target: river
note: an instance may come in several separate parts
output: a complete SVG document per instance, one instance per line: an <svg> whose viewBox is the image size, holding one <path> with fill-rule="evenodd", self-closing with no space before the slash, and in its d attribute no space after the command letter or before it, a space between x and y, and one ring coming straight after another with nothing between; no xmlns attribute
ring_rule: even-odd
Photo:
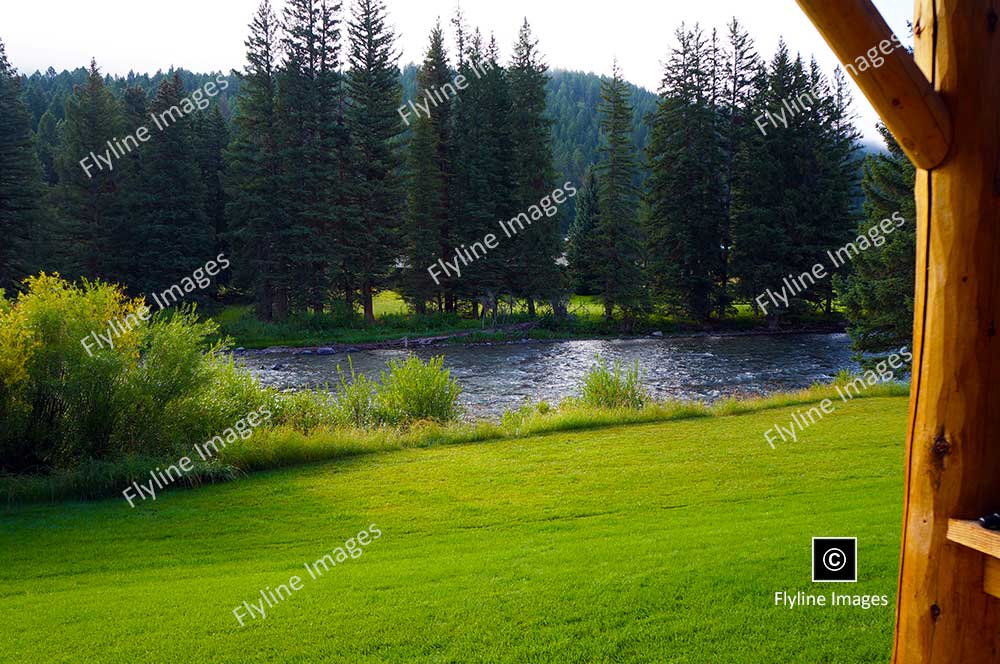
<svg viewBox="0 0 1000 664"><path fill-rule="evenodd" d="M424 359L443 354L445 366L464 388L460 399L471 417L493 417L527 402L547 401L556 404L564 397L578 394L579 381L598 355L631 364L638 358L647 390L657 398L710 402L729 395L757 395L806 387L817 381L827 381L844 368L858 368L852 360L849 340L846 334L790 334L769 336L709 336L595 340L539 341L486 345L456 345L411 349L354 350L349 354L356 372L376 378L391 358L403 358L411 352ZM235 357L264 383L284 390L338 384L338 366L348 372L348 353L321 355L299 351L268 351L240 351Z"/></svg>

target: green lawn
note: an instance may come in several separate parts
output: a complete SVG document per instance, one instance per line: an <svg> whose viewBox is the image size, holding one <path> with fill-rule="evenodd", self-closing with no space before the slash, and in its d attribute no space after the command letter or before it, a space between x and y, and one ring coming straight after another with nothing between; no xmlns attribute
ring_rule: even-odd
<svg viewBox="0 0 1000 664"><path fill-rule="evenodd" d="M251 476L232 483L168 493L133 510L122 500L8 508L0 521L0 612L3 617L2 662L591 662L885 662L890 654L898 550L906 398L871 398L838 405L836 413L799 435L799 442L771 450L762 434L776 422L786 425L793 409L540 436L522 439L380 453ZM859 537L859 584L810 584L810 537L824 535ZM775 608L775 591L890 595L890 607ZM315 561L373 522L383 533L360 558L340 564L318 580L309 580L302 563ZM305 577L303 588L240 629L231 609L295 574Z"/></svg>

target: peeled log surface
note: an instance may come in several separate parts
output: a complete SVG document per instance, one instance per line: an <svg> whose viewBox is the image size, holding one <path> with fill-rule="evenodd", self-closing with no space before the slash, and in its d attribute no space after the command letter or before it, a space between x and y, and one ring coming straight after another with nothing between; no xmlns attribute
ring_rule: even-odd
<svg viewBox="0 0 1000 664"><path fill-rule="evenodd" d="M851 75L913 163L921 168L932 169L941 163L948 153L952 129L948 110L912 57L904 48L898 48L887 55L877 54L886 60L879 68L869 68ZM815 25L842 63L856 65L856 59L886 40L891 42L892 32L870 0L798 0L799 5Z"/></svg>
<svg viewBox="0 0 1000 664"><path fill-rule="evenodd" d="M949 518L970 519L1000 509L1000 341L996 336L996 317L1000 307L1000 199L997 179L1000 162L1000 34L992 0L916 0L915 59L948 108L954 129L948 154L937 168L917 171L917 281L915 307L913 388L906 460L906 489L894 656L895 664L1000 663L998 600L983 591L987 554L947 539Z"/></svg>

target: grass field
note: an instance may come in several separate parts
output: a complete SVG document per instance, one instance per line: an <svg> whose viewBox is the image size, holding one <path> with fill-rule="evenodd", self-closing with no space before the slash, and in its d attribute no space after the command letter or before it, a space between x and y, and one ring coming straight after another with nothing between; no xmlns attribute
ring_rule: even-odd
<svg viewBox="0 0 1000 664"><path fill-rule="evenodd" d="M788 422L793 409L576 432L474 444L385 452L259 474L232 483L172 492L132 509L122 500L6 508L0 523L0 610L3 616L0 661L5 662L703 662L887 662L891 644L901 502L906 398L869 398L838 405L836 413L799 435L799 442L770 449L763 441L763 430ZM859 584L810 584L810 537L858 536ZM775 591L886 595L890 607L775 607ZM383 533L359 558L342 563L314 581L302 564L315 561L373 522ZM302 589L241 629L231 610L297 574L305 578Z"/></svg>

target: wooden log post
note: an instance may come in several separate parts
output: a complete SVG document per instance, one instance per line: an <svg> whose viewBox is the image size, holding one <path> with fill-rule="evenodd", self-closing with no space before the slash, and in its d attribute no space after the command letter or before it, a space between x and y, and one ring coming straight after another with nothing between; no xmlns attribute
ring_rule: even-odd
<svg viewBox="0 0 1000 664"><path fill-rule="evenodd" d="M917 171L917 274L914 333L914 366L906 462L906 488L894 655L896 664L1000 662L1000 600L985 593L984 578L987 555L947 539L949 517L969 519L1000 508L1000 339L996 336L1000 299L1000 8L993 0L917 0L914 25L916 61L950 110L953 129L950 152L937 169Z"/></svg>
<svg viewBox="0 0 1000 664"><path fill-rule="evenodd" d="M922 82L912 80L906 63L892 63L893 70L860 73L855 79L917 166L917 261L912 388L906 452L903 528L893 661L897 664L1000 663L1000 600L985 591L997 588L1000 566L987 536L975 537L978 549L962 543L961 527L948 540L949 518L970 519L1000 508L1000 339L996 336L1000 299L1000 7L996 0L917 0L914 26L915 62L948 114L941 116L933 97L920 93ZM867 0L798 0L845 63L854 58L884 23ZM845 22L867 16L868 27L855 28L865 39L851 34ZM940 117L950 117L948 127L932 128Z"/></svg>

